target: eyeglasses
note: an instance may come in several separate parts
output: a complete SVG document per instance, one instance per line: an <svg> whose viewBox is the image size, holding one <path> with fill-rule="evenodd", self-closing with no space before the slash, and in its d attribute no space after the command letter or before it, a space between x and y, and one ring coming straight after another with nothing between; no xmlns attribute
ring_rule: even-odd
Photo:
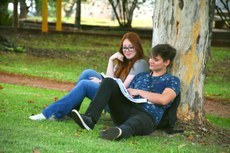
<svg viewBox="0 0 230 153"><path fill-rule="evenodd" d="M134 46L122 46L123 53L125 51L130 51L130 52L134 50L135 49Z"/></svg>

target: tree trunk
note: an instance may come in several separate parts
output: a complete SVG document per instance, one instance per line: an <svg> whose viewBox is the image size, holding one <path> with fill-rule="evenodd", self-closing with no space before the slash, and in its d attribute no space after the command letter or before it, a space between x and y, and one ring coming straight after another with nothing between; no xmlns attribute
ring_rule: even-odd
<svg viewBox="0 0 230 153"><path fill-rule="evenodd" d="M26 0L20 0L20 13L19 17L20 19L24 19L27 18L28 10L29 8L26 3Z"/></svg>
<svg viewBox="0 0 230 153"><path fill-rule="evenodd" d="M18 27L18 0L14 0L13 2L14 6L13 15L13 26L16 31Z"/></svg>
<svg viewBox="0 0 230 153"><path fill-rule="evenodd" d="M196 1L178 0L164 1L156 0L154 4L153 21L153 33L152 46L162 43L167 43L173 46L177 49L177 55L174 61L174 64L172 68L172 73L180 78L181 82L181 104L179 110L179 116L185 120L193 120L202 123L204 116L204 88L205 70L205 66L209 56L211 40L212 30L212 25L214 10L214 6L215 0L194 0Z"/></svg>
<svg viewBox="0 0 230 153"><path fill-rule="evenodd" d="M80 29L81 23L81 0L77 0L76 5L77 3L76 7L76 11L75 20L75 26Z"/></svg>

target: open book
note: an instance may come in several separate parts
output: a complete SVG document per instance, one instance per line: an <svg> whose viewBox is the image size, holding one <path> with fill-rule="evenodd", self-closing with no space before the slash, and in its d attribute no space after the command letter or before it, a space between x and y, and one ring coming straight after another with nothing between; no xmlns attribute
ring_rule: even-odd
<svg viewBox="0 0 230 153"><path fill-rule="evenodd" d="M127 90L125 86L121 80L122 79L116 78L112 78L114 77L107 76L103 73L101 73L102 77L104 78L108 77L114 79L117 83L121 91L126 98L131 101L135 103L147 103L148 101L148 100L144 98L140 98L136 99L131 96Z"/></svg>

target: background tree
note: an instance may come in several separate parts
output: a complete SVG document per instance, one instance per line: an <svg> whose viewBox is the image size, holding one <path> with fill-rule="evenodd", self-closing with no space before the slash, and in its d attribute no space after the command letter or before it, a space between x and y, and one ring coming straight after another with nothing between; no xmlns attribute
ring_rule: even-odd
<svg viewBox="0 0 230 153"><path fill-rule="evenodd" d="M31 6L27 6L26 1L27 0L19 0L20 8L20 13L19 18L23 19L21 18L27 18L27 15L29 11L29 7Z"/></svg>
<svg viewBox="0 0 230 153"><path fill-rule="evenodd" d="M161 43L168 43L175 47L178 50L177 55L172 68L172 72L176 75L180 77L181 81L181 87L182 93L181 106L179 110L179 114L182 115L183 119L193 119L197 122L202 123L204 116L204 94L205 66L209 56L211 39L212 32L212 28L214 9L215 0L211 0L207 1L206 0L196 1L179 0L169 1L163 1L157 0L154 2L153 25L153 33L152 46Z"/></svg>
<svg viewBox="0 0 230 153"><path fill-rule="evenodd" d="M1 0L0 3L0 25L11 25L12 21L12 15L10 15L10 12L8 10L8 6L9 0Z"/></svg>
<svg viewBox="0 0 230 153"><path fill-rule="evenodd" d="M12 24L15 30L17 30L19 24L18 19L18 0L14 0L13 3L14 7L13 12L13 23Z"/></svg>
<svg viewBox="0 0 230 153"><path fill-rule="evenodd" d="M30 5L31 7L34 3L34 6L36 11L32 13L34 14L32 15L38 16L42 16L42 0L31 0ZM55 17L56 15L56 0L48 0L48 12L49 16ZM30 1L25 1L28 2ZM66 0L62 0L64 1Z"/></svg>
<svg viewBox="0 0 230 153"><path fill-rule="evenodd" d="M141 4L145 2L147 0L109 0L109 2L111 5L114 12L116 18L121 28L122 27L131 28L132 23L133 15L134 10Z"/></svg>
<svg viewBox="0 0 230 153"><path fill-rule="evenodd" d="M224 24L225 25L226 25L227 28L230 29L230 1L228 0L220 0L216 1L215 9L218 16L219 16L220 20L221 21L216 21L215 26L217 28L222 28Z"/></svg>
<svg viewBox="0 0 230 153"><path fill-rule="evenodd" d="M71 17L72 12L73 14L74 9L73 9L75 4L75 0L74 0L69 0L65 2L63 8L63 9L65 13L65 17ZM79 0L76 0L77 1Z"/></svg>

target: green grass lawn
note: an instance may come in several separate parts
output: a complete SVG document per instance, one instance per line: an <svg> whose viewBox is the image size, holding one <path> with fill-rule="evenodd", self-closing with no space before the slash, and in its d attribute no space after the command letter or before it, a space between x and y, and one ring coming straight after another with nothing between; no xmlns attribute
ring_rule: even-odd
<svg viewBox="0 0 230 153"><path fill-rule="evenodd" d="M51 121L37 122L31 121L27 118L33 113L39 113L46 105L51 103L55 97L62 97L66 92L6 84L0 82L0 106L0 119L1 123L0 128L0 152L32 152L32 150L37 148L41 152L136 152L205 152L229 152L229 146L223 147L214 141L216 138L214 134L207 138L208 142L202 142L191 140L191 136L200 138L197 134L187 130L184 134L170 136L160 132L156 132L149 136L143 137L133 137L127 140L123 140L119 142L113 142L105 141L99 138L99 133L102 128L111 124L108 116L103 116L101 120L93 131L83 131L70 120L61 122L51 122ZM0 72L5 72L28 75L29 76L38 76L49 79L53 79L62 81L75 82L82 71L87 68L91 68L101 72L105 72L108 57L118 49L120 38L103 36L99 38L95 36L85 36L53 34L49 35L43 34L34 35L12 34L7 34L8 38L26 49L26 53L0 52ZM230 48L217 48L211 47L212 56L207 65L205 85L205 96L216 99L229 101L230 97L229 69L230 61ZM207 118L213 123L223 128L230 129L230 119L214 116L207 113ZM143 39L143 47L147 56L149 51L151 40ZM83 112L90 102L86 99L81 110ZM44 55L38 57L39 53Z"/></svg>
<svg viewBox="0 0 230 153"><path fill-rule="evenodd" d="M229 66L230 68L230 48L213 48L215 47L211 48L211 57L207 64L206 72L205 89L205 96L210 98L219 99L228 99L229 102L230 100L230 76L229 78L230 71Z"/></svg>
<svg viewBox="0 0 230 153"><path fill-rule="evenodd" d="M53 101L55 97L62 97L66 92L23 86L12 85L0 83L1 88L0 93L1 94L0 101L1 108L0 109L0 152L8 153L9 152L32 152L32 150L37 150L40 152L45 152L49 153L53 152L57 153L70 152L110 152L118 153L131 152L135 153L156 152L160 152L164 153L169 152L192 153L207 152L211 153L222 152L228 152L229 148L216 145L207 144L203 145L199 142L189 139L193 132L187 131L183 134L174 135L170 136L160 131L157 131L150 136L140 137L132 137L126 140L110 142L110 141L102 140L99 136L100 131L106 126L112 126L110 121L108 115L102 116L100 121L92 131L81 130L72 120L60 121L31 121L28 117L33 113L38 113L48 104ZM83 104L82 112L84 112L89 102L86 98ZM216 141L215 137L211 136L208 141Z"/></svg>

